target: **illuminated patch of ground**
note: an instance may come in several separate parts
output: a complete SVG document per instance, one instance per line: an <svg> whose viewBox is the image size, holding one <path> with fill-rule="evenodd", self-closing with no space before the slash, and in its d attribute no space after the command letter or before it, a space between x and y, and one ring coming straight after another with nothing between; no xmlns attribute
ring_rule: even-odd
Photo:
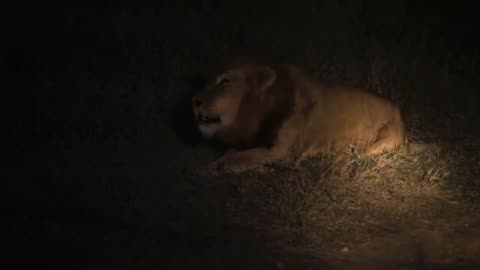
<svg viewBox="0 0 480 270"><path fill-rule="evenodd" d="M432 147L419 154L409 154L405 153L387 154L374 158L353 156L341 159L332 156L307 160L295 165L280 165L271 167L267 173L249 173L236 177L226 176L223 180L232 183L240 195L232 214L241 222L248 220L256 227L267 234L279 236L277 247L289 250L301 249L340 267L367 267L364 269L381 269L423 267L433 267L438 270L444 267L471 267L480 265L480 213L477 200L480 189L476 179L479 175L478 156L467 154L472 145Z"/></svg>

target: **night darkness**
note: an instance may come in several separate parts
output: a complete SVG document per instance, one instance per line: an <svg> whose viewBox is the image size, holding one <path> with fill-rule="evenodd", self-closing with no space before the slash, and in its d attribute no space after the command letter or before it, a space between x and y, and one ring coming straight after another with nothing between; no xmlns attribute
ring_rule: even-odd
<svg viewBox="0 0 480 270"><path fill-rule="evenodd" d="M55 4L44 2L6 8L2 63L7 72L3 89L5 161L1 165L3 204L1 227L6 269L480 269L480 127L479 123L480 53L478 9L468 1L359 0L248 1L129 1L122 0ZM268 172L212 177L198 177L193 170L218 156L217 148L201 139L195 126L190 99L223 64L236 57L247 55L300 66L319 80L365 86L400 105L411 139L431 145L426 152L389 154L376 158L359 157L340 164L330 157L316 158L292 165L284 164L272 165Z"/></svg>

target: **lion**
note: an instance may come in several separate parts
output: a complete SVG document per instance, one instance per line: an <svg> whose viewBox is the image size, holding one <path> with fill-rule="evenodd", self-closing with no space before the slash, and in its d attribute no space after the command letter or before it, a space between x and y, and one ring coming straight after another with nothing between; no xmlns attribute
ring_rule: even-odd
<svg viewBox="0 0 480 270"><path fill-rule="evenodd" d="M201 134L205 139L216 141L230 149L223 156L204 167L202 172L208 174L219 174L223 172L239 173L277 162L291 160L329 153L343 153L354 148L359 154L374 155L401 149L407 142L405 126L399 107L392 102L371 92L364 88L328 84L315 80L296 65L274 65L252 60L233 63L201 92L193 96L192 103L195 120Z"/></svg>

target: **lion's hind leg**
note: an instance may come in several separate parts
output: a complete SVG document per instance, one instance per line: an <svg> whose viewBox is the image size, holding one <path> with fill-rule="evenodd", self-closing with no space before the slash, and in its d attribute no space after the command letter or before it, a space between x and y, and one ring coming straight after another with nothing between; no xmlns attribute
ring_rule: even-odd
<svg viewBox="0 0 480 270"><path fill-rule="evenodd" d="M404 144L405 140L405 132L403 128L403 124L396 121L391 121L386 124L380 129L378 133L375 141L365 150L368 155L373 155L380 154L386 152L397 150Z"/></svg>

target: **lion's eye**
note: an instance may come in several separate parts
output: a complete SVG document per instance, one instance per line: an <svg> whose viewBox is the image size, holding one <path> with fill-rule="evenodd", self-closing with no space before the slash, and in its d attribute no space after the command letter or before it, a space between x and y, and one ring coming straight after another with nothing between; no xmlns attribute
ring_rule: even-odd
<svg viewBox="0 0 480 270"><path fill-rule="evenodd" d="M222 87L230 83L230 80L226 78L222 78L218 83L217 85L220 87Z"/></svg>

